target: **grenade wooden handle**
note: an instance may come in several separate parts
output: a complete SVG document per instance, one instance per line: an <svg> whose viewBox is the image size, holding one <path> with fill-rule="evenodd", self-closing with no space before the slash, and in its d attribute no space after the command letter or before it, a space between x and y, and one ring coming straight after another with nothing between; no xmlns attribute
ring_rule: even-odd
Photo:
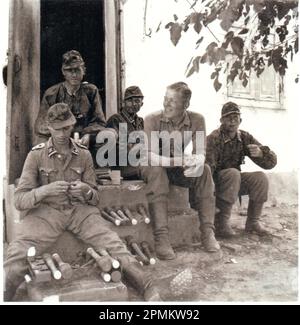
<svg viewBox="0 0 300 325"><path fill-rule="evenodd" d="M96 262L100 269L104 272L109 272L111 270L112 266L111 262L107 259L104 259L99 256L93 248L89 247L87 250L87 253L92 256L92 257Z"/></svg>
<svg viewBox="0 0 300 325"><path fill-rule="evenodd" d="M138 205L137 210L142 216L144 218L144 222L147 224L151 223L150 222L150 219L147 214L146 208L142 205Z"/></svg>
<svg viewBox="0 0 300 325"><path fill-rule="evenodd" d="M150 246L148 243L149 242L144 241L141 243L141 247L143 251L149 260L151 265L153 265L157 262L156 261L152 254L151 255Z"/></svg>
<svg viewBox="0 0 300 325"><path fill-rule="evenodd" d="M61 272L57 269L52 259L50 254L46 253L44 253L43 256L43 258L45 262L51 271L52 275L53 275L54 279L59 280L62 276Z"/></svg>
<svg viewBox="0 0 300 325"><path fill-rule="evenodd" d="M133 225L136 225L138 223L136 219L137 218L134 218L131 212L127 207L123 207L122 209Z"/></svg>
<svg viewBox="0 0 300 325"><path fill-rule="evenodd" d="M98 251L101 256L102 254L102 256L107 258L111 261L112 265L112 266L114 269L118 269L120 266L120 262L109 255L109 253L105 250L107 249L99 249Z"/></svg>
<svg viewBox="0 0 300 325"><path fill-rule="evenodd" d="M102 216L107 220L111 222L117 226L120 226L121 223L120 220L118 220L114 218L113 217L103 210L100 211Z"/></svg>
<svg viewBox="0 0 300 325"><path fill-rule="evenodd" d="M60 271L61 272L64 279L70 279L72 277L73 273L73 271L70 265L70 264L63 262L60 256L56 253L55 252L52 256L53 260L56 261L57 264Z"/></svg>
<svg viewBox="0 0 300 325"><path fill-rule="evenodd" d="M150 263L147 257L148 256L145 256L141 250L138 245L134 240L132 236L128 236L127 235L126 240L128 244L136 254L137 255L139 256L141 260L144 264L148 264Z"/></svg>

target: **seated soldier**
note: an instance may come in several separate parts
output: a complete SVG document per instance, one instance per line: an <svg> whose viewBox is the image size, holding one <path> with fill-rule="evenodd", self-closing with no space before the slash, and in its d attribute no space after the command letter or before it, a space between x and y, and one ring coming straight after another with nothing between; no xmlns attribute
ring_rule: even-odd
<svg viewBox="0 0 300 325"><path fill-rule="evenodd" d="M143 119L137 115L143 104L143 99L144 97L139 87L135 86L131 86L125 90L124 99L123 105L119 114L115 114L110 117L107 122L107 127L115 130L117 135L119 135L120 123L125 123L127 126L127 131L129 136L130 132L142 130L144 129L144 124ZM121 169L121 176L125 179L139 179L139 168L130 165L127 159L127 166L119 166L119 140L117 137L117 144L116 148L117 158L117 169ZM128 151L132 148L133 144L128 143L127 146L124 151L127 156ZM127 143L128 141L128 136L127 138Z"/></svg>
<svg viewBox="0 0 300 325"><path fill-rule="evenodd" d="M18 210L26 210L16 239L9 244L6 261L4 265L6 279L5 288L5 300L9 301L13 299L16 290L23 280L27 271L26 258L28 249L34 245L37 255L41 255L52 245L65 230L70 231L97 251L101 248L106 248L112 257L118 259L121 263L125 278L143 295L145 300L160 300L159 295L152 283L151 276L144 271L127 249L116 233L109 228L107 222L101 216L97 207L99 199L95 178L95 173L90 152L82 145L74 142L70 136L76 123L76 119L67 104L60 103L52 105L47 111L46 120L51 136L47 142L36 145L27 156L19 183L15 193L15 205Z"/></svg>
<svg viewBox="0 0 300 325"><path fill-rule="evenodd" d="M149 147L149 161L152 166L147 166L141 167L141 174L146 183L147 198L149 203L149 209L153 222L153 231L155 242L155 248L157 257L161 259L173 259L176 257L169 239L167 207L167 196L169 192L169 183L182 187L189 188L189 200L191 205L198 213L200 224L201 240L205 250L209 252L216 252L221 248L215 238L214 231L214 220L215 208L214 185L209 166L204 164L205 156L205 122L204 118L201 114L187 110L190 104L190 100L192 93L187 84L183 82L178 82L167 86L163 104L164 109L153 113L149 115L145 118L145 131L147 135ZM185 154L184 151L189 143L182 143L177 145L166 142L159 136L163 133L165 138L173 133L178 134L182 136L189 135L193 148L192 154ZM198 135L202 138L203 146L201 142L197 143ZM178 167L176 161L179 156L180 162ZM202 151L198 153L199 144ZM158 146L152 145L156 143Z"/></svg>
<svg viewBox="0 0 300 325"><path fill-rule="evenodd" d="M89 147L94 158L96 149L94 147L97 133L103 130L106 124L102 108L101 99L97 88L95 85L82 81L86 72L85 64L79 52L74 50L66 52L63 56L62 71L65 81L57 84L51 87L45 91L41 104L38 116L35 123L35 132L39 139L43 141L50 137L50 133L47 124L46 119L48 108L56 103L67 103L76 119L76 123L72 132L78 132L81 138L80 143Z"/></svg>
<svg viewBox="0 0 300 325"><path fill-rule="evenodd" d="M230 224L231 211L232 207L239 195L249 195L249 202L247 214L246 229L247 232L254 232L260 235L268 233L261 225L259 221L262 212L263 204L267 201L268 189L268 180L266 176L263 172L245 172L241 173L241 166L244 162L246 155L255 163L262 168L266 169L270 169L276 166L277 160L275 153L270 150L269 147L261 145L250 133L238 129L242 120L240 110L237 103L229 102L223 105L221 116L221 124L220 128L213 131L207 138L207 147L206 162L210 165L216 188L216 205L219 210L215 217L216 234L223 237L230 237L236 235Z"/></svg>

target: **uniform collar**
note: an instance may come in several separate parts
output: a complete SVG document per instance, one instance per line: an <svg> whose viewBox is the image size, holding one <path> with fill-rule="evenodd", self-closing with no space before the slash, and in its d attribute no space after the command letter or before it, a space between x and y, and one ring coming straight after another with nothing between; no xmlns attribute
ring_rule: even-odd
<svg viewBox="0 0 300 325"><path fill-rule="evenodd" d="M50 137L47 143L48 155L49 158L54 155L58 153L53 144L52 137ZM77 155L79 154L79 151L75 142L71 137L70 139L72 147L72 151L71 149L72 154Z"/></svg>
<svg viewBox="0 0 300 325"><path fill-rule="evenodd" d="M181 128L184 124L185 125L190 127L191 123L190 117L189 116L187 112L188 111L185 111L183 116L184 116L183 120L180 122L178 126ZM161 114L161 118L160 120L165 123L169 123L173 124L171 120L164 115L164 111L163 110Z"/></svg>
<svg viewBox="0 0 300 325"><path fill-rule="evenodd" d="M235 138L231 139L228 135L224 130L222 126L222 124L219 129L223 139L224 143L230 142L231 141L235 139L236 137L239 142L242 142L241 136L241 132L242 131L238 130Z"/></svg>
<svg viewBox="0 0 300 325"><path fill-rule="evenodd" d="M138 114L134 114L132 118L128 113L127 113L125 109L122 109L121 112L121 114L125 119L126 120L130 123L132 123L136 122L138 116L136 115Z"/></svg>
<svg viewBox="0 0 300 325"><path fill-rule="evenodd" d="M78 89L73 93L70 92L66 84L66 82L64 82L62 83L63 87L67 93L71 96L75 96L79 91L81 88L81 83Z"/></svg>

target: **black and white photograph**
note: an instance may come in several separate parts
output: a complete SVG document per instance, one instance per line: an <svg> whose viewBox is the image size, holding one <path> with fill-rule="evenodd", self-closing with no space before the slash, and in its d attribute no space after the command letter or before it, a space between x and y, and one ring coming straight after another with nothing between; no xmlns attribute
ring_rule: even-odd
<svg viewBox="0 0 300 325"><path fill-rule="evenodd" d="M1 27L0 58L2 73L0 89L1 120L2 242L2 304L102 304L146 305L227 304L298 304L298 233L299 105L298 0L5 0L0 2ZM107 309L98 319L117 319L118 315ZM197 310L189 311L182 319L198 319ZM161 314L161 319L172 319L173 314ZM123 320L130 322L133 315L128 312Z"/></svg>

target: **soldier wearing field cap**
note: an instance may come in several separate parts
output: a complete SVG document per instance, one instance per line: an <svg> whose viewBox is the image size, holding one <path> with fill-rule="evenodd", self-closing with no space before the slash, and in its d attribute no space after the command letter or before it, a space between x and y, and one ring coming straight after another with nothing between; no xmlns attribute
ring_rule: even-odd
<svg viewBox="0 0 300 325"><path fill-rule="evenodd" d="M97 207L99 200L99 194L97 190L95 174L91 155L85 146L77 143L70 137L73 128L76 123L76 119L67 104L60 103L52 105L47 112L46 121L51 136L47 142L33 147L25 162L18 186L15 193L15 205L18 210L25 211L24 218L21 222L19 232L16 239L10 243L7 252L7 258L4 264L5 274L5 286L4 297L5 301L11 301L17 288L22 282L27 271L26 256L28 249L34 245L37 256L43 254L59 237L66 230L70 231L97 251L104 248L115 258L121 261L124 278L132 284L146 300L160 300L159 292L152 282L151 274L145 272L130 253L117 234L111 230L107 221L102 218Z"/></svg>
<svg viewBox="0 0 300 325"><path fill-rule="evenodd" d="M86 72L85 64L79 52L75 50L72 50L65 53L62 58L62 66L61 70L64 77L65 81L55 85L46 90L41 103L40 110L35 125L35 132L39 139L43 141L50 137L50 133L47 127L46 116L49 108L56 103L67 103L76 119L76 123L74 127L74 132L78 132L81 139L80 143L89 147L93 150L97 133L103 130L106 124L102 108L101 99L98 90L96 86L87 82L83 82L83 79Z"/></svg>
<svg viewBox="0 0 300 325"><path fill-rule="evenodd" d="M127 126L127 131L129 136L130 132L142 130L144 129L144 122L143 118L139 117L137 114L140 110L143 104L144 97L142 92L138 86L131 86L125 89L124 98L123 104L121 108L120 113L112 115L107 122L107 127L115 130L117 135L119 134L119 127L121 123L125 123ZM120 169L122 177L126 179L133 179L139 177L139 171L138 167L130 166L128 162L127 166L118 166L118 161L116 169ZM128 144L126 151L127 152L132 148L132 144ZM119 143L117 138L117 145L116 152L119 153Z"/></svg>
<svg viewBox="0 0 300 325"><path fill-rule="evenodd" d="M216 191L216 205L219 210L215 217L216 234L221 237L230 237L236 235L230 224L230 219L232 207L239 196L245 195L249 195L249 202L245 230L248 232L254 232L260 235L267 234L267 230L263 228L259 221L262 212L263 204L267 201L268 191L268 180L265 174L261 171L253 172L241 172L241 165L245 163L245 157L249 157L255 164L264 169L271 169L276 166L277 162L276 154L268 147L263 145L247 132L239 129L240 123L242 122L240 108L235 102L227 102L222 108L220 121L221 125L219 129L213 131L207 138L207 144L206 161L210 166L215 183Z"/></svg>

